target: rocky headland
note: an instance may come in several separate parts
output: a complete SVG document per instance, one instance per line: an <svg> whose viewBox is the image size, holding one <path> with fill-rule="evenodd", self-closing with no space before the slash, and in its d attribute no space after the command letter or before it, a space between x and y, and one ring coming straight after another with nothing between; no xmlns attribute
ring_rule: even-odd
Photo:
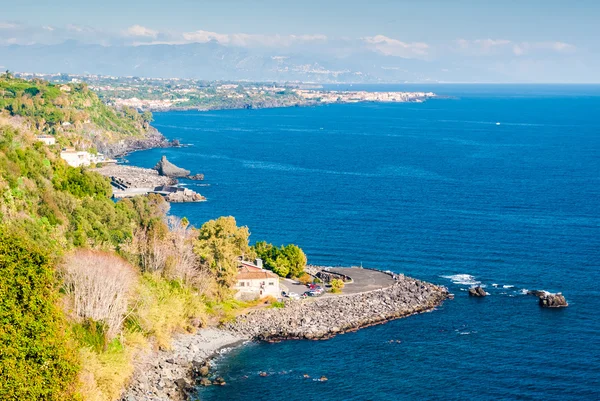
<svg viewBox="0 0 600 401"><path fill-rule="evenodd" d="M151 149L156 148L163 148L176 147L180 146L178 140L168 141L159 131L152 127L149 127L147 134L143 137L133 137L117 142L112 143L98 137L95 137L93 142L99 152L104 154L107 158L113 158L125 155L134 151Z"/></svg>

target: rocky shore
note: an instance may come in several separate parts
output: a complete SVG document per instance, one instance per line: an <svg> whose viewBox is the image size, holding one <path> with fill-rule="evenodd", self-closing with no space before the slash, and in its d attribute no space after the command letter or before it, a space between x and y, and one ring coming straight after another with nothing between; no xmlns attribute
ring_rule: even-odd
<svg viewBox="0 0 600 401"><path fill-rule="evenodd" d="M183 335L174 340L172 351L160 351L146 356L139 365L129 387L122 397L122 401L137 401L182 400L189 399L191 390L202 383L220 383L219 379L212 380L208 379L206 360L221 348L238 344L247 340L276 341L287 339L326 339L335 335L382 323L395 319L431 310L448 298L449 294L446 288L404 276L399 274L396 282L389 287L360 293L294 301L288 300L284 308L260 309L254 310L219 329L203 329L194 335Z"/></svg>
<svg viewBox="0 0 600 401"><path fill-rule="evenodd" d="M176 178L161 175L157 170L123 165L107 165L93 170L111 179L111 183L113 187L113 196L116 198L121 198L152 193L160 194L169 202L195 202L204 201L206 198L194 191L187 188L176 186L177 182Z"/></svg>
<svg viewBox="0 0 600 401"><path fill-rule="evenodd" d="M121 398L122 401L151 401L186 400L196 386L196 379L205 374L206 362L212 357L219 354L223 350L241 344L248 339L241 335L216 329L208 328L199 330L196 334L179 335L172 342L171 350L165 350L147 353L139 360L131 383Z"/></svg>
<svg viewBox="0 0 600 401"><path fill-rule="evenodd" d="M105 141L95 140L94 143L98 151L109 158L113 158L125 155L134 151L158 148L176 147L180 145L177 140L171 141L167 140L159 131L152 127L151 127L145 137L134 137L114 143L108 143Z"/></svg>

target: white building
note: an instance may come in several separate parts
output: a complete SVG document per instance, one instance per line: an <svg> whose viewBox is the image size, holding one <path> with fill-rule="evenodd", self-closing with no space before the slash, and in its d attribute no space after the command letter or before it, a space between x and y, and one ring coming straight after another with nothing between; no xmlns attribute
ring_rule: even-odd
<svg viewBox="0 0 600 401"><path fill-rule="evenodd" d="M262 269L262 261L257 258L257 264L245 261L241 261L236 278L237 281L234 288L237 292L235 297L238 299L251 300L271 296L278 298L282 295L279 283L279 276L268 270Z"/></svg>
<svg viewBox="0 0 600 401"><path fill-rule="evenodd" d="M56 140L54 136L48 135L39 135L38 137L37 135L37 140L46 144L47 145L54 145L56 142Z"/></svg>
<svg viewBox="0 0 600 401"><path fill-rule="evenodd" d="M92 156L89 152L85 151L77 151L73 149L66 149L61 152L60 157L66 161L69 165L73 167L88 166L92 163Z"/></svg>

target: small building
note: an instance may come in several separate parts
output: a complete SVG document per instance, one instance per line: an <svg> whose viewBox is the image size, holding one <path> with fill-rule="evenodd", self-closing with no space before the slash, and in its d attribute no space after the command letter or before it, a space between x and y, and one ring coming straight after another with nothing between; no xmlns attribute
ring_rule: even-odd
<svg viewBox="0 0 600 401"><path fill-rule="evenodd" d="M92 162L92 156L89 152L85 151L77 151L73 149L64 149L59 156L63 159L72 167L89 166Z"/></svg>
<svg viewBox="0 0 600 401"><path fill-rule="evenodd" d="M56 139L54 136L48 135L40 135L36 137L37 141L45 143L47 145L52 145L56 144Z"/></svg>
<svg viewBox="0 0 600 401"><path fill-rule="evenodd" d="M279 276L268 270L262 269L262 260L257 259L255 263L242 260L239 265L234 288L237 292L235 296L237 299L250 300L271 296L278 298L281 294L279 280Z"/></svg>

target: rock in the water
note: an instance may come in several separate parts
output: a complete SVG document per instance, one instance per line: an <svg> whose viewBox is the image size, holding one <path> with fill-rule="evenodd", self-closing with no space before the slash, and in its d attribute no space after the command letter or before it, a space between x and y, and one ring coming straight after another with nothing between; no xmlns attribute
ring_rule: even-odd
<svg viewBox="0 0 600 401"><path fill-rule="evenodd" d="M552 308L567 307L568 304L564 296L560 293L554 294L546 293L539 297L539 305L543 307Z"/></svg>
<svg viewBox="0 0 600 401"><path fill-rule="evenodd" d="M478 286L469 289L469 294L470 296L479 297L485 297L487 294L485 290L482 287Z"/></svg>
<svg viewBox="0 0 600 401"><path fill-rule="evenodd" d="M160 175L164 176L177 178L178 177L186 177L190 175L190 171L176 166L167 160L166 156L163 155L161 159L154 168Z"/></svg>
<svg viewBox="0 0 600 401"><path fill-rule="evenodd" d="M213 383L215 385L220 385L222 386L226 384L224 378L219 376L219 377L216 378Z"/></svg>
<svg viewBox="0 0 600 401"><path fill-rule="evenodd" d="M528 292L527 290L527 295L533 295L538 297L542 297L542 296L546 295L546 291L540 290L529 290Z"/></svg>
<svg viewBox="0 0 600 401"><path fill-rule="evenodd" d="M207 378L202 378L199 383L202 386L208 386L212 385L212 382Z"/></svg>
<svg viewBox="0 0 600 401"><path fill-rule="evenodd" d="M188 179L193 180L200 180L198 181L204 180L204 175L202 174L197 174L193 175L190 175L188 178Z"/></svg>
<svg viewBox="0 0 600 401"><path fill-rule="evenodd" d="M207 377L209 374L209 367L205 365L205 366L200 367L199 372L198 370L199 375L203 377Z"/></svg>

